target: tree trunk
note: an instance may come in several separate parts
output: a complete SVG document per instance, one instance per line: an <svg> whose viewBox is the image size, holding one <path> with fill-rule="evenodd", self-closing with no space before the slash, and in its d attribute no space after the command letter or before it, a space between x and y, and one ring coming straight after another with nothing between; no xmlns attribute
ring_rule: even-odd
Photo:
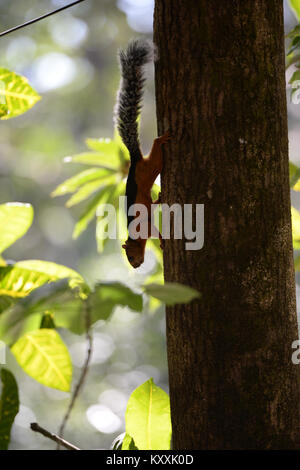
<svg viewBox="0 0 300 470"><path fill-rule="evenodd" d="M165 279L193 286L202 293L202 298L188 305L167 308L167 338L174 449L294 449L300 447L299 370L291 361L292 342L298 338L295 302L295 288L292 246L288 165L288 148L284 53L283 0L184 0L155 0L154 39L160 53L156 68L157 115L159 136L170 128L172 142L164 147L164 170L162 176L162 200L166 203L196 203L205 205L205 245L200 251L185 251L185 240L166 240L164 255Z"/></svg>

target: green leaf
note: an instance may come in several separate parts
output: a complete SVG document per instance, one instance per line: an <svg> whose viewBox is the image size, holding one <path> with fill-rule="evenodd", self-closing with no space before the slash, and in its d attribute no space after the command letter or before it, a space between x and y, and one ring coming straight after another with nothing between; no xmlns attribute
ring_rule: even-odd
<svg viewBox="0 0 300 470"><path fill-rule="evenodd" d="M118 221L117 230L120 238L123 238L121 234L123 230L127 236L127 222L124 214L120 214L119 209L119 196L125 193L125 184L122 180L120 183L115 186L115 190L112 196L109 201L115 208L116 221L111 221L111 223ZM104 247L108 240L107 233L108 224L107 223L107 214L101 216L97 213L96 226L96 230L97 250L99 254L103 251Z"/></svg>
<svg viewBox="0 0 300 470"><path fill-rule="evenodd" d="M0 315L0 339L11 345L27 332L36 330L40 328L42 320L45 314L50 314L53 318L56 327L62 328L66 328L76 334L83 334L86 329L84 311L85 313L85 306L78 289L71 289L66 285L51 288L51 292L37 299L39 291L34 292L29 296ZM134 292L126 286L120 283L101 283L96 286L94 291L90 292L88 297L91 313L91 322L92 324L101 319L106 320L112 313L117 305L128 307L135 311L141 312L143 307L143 300L142 295ZM45 291L45 287L40 289Z"/></svg>
<svg viewBox="0 0 300 470"><path fill-rule="evenodd" d="M293 244L295 249L297 249L299 248L300 234L300 213L293 207L291 207L292 225ZM298 241L298 245L297 243Z"/></svg>
<svg viewBox="0 0 300 470"><path fill-rule="evenodd" d="M84 285L84 280L80 274L76 271L63 265L57 264L57 263L39 260L27 260L23 261L16 262L14 266L20 268L47 275L49 278L49 282L54 282L58 280L65 279L69 279L72 287Z"/></svg>
<svg viewBox="0 0 300 470"><path fill-rule="evenodd" d="M32 223L33 219L33 209L30 204L14 203L8 203L0 205L0 224L1 228L0 239L0 254L25 234L30 227Z"/></svg>
<svg viewBox="0 0 300 470"><path fill-rule="evenodd" d="M289 79L289 84L293 84L294 81L299 80L300 80L300 70L298 70L294 72L290 80Z"/></svg>
<svg viewBox="0 0 300 470"><path fill-rule="evenodd" d="M121 450L139 450L136 446L133 438L127 434L126 433L122 443ZM117 449L115 450L119 450L121 449Z"/></svg>
<svg viewBox="0 0 300 470"><path fill-rule="evenodd" d="M295 15L298 21L299 19L300 21L300 0L289 0L289 3L291 8Z"/></svg>
<svg viewBox="0 0 300 470"><path fill-rule="evenodd" d="M295 258L294 263L294 267L296 272L299 272L300 270L300 255L299 255Z"/></svg>
<svg viewBox="0 0 300 470"><path fill-rule="evenodd" d="M10 345L16 341L27 332L39 329L44 315L48 313L53 316L56 327L63 327L68 328L75 333L80 334L85 331L85 325L83 311L83 305L80 293L77 289L71 289L66 283L62 286L53 285L48 293L49 286L43 287L34 292L29 296L19 302L11 308L0 315L0 339ZM46 289L46 295L43 294Z"/></svg>
<svg viewBox="0 0 300 470"><path fill-rule="evenodd" d="M90 197L94 192L100 189L104 189L116 182L116 175L112 175L107 177L103 180L103 179L96 180L83 185L67 202L65 206L69 208L78 204Z"/></svg>
<svg viewBox="0 0 300 470"><path fill-rule="evenodd" d="M77 223L74 229L73 235L73 239L77 239L83 231L87 228L88 224L92 221L96 214L99 204L104 204L108 202L116 189L116 185L109 185L111 186L106 186L100 190L88 205L81 217Z"/></svg>
<svg viewBox="0 0 300 470"><path fill-rule="evenodd" d="M91 292L88 299L91 315L91 325L100 320L107 320L113 312L116 306L120 306L127 307L134 311L141 312L143 308L143 296L134 292L129 288L123 284L116 282L100 283L96 285L94 291ZM84 318L84 304L73 298L59 306L59 298L55 307L52 303L51 310L54 315L56 326L67 328L77 334L83 334L86 328ZM0 334L1 332L1 318L0 320Z"/></svg>
<svg viewBox="0 0 300 470"><path fill-rule="evenodd" d="M72 366L70 357L67 348L56 331L52 329L41 329L26 334L22 337L12 346L11 351L19 364L26 373L37 381L46 386L64 391L70 391L70 387L72 378Z"/></svg>
<svg viewBox="0 0 300 470"><path fill-rule="evenodd" d="M54 263L37 260L28 260L15 263L14 265L0 267L0 296L6 296L16 298L22 298L27 296L34 290L47 283L54 282L60 279L70 279L70 284L74 286L83 284L83 278L75 271L64 266Z"/></svg>
<svg viewBox="0 0 300 470"><path fill-rule="evenodd" d="M153 283L153 284L144 285L143 287L145 292L149 295L154 297L167 305L173 305L183 303L188 303L195 299L200 297L201 295L198 291L188 286L183 285L178 283L166 283L163 285Z"/></svg>
<svg viewBox="0 0 300 470"><path fill-rule="evenodd" d="M102 168L101 169L95 168L90 168L92 169L85 170L68 179L61 184L53 191L51 195L52 197L61 196L66 194L75 192L79 187L91 181L103 179L110 175L113 170Z"/></svg>
<svg viewBox="0 0 300 470"><path fill-rule="evenodd" d="M21 298L26 296L30 293L35 289L50 281L51 278L48 275L14 266L8 266L6 267L0 267L0 296L6 296L14 298Z"/></svg>
<svg viewBox="0 0 300 470"><path fill-rule="evenodd" d="M76 155L65 157L63 162L69 163L71 162L76 163L80 163L90 165L95 165L104 168L115 170L118 168L119 164L116 159L111 157L112 156L108 154L104 154L96 152L87 152Z"/></svg>
<svg viewBox="0 0 300 470"><path fill-rule="evenodd" d="M13 424L15 417L19 410L19 400L18 387L15 379L12 373L5 369L1 369L2 392L0 402L0 450L8 450L10 439L11 428Z"/></svg>
<svg viewBox="0 0 300 470"><path fill-rule="evenodd" d="M127 286L118 282L109 282L107 283L98 283L90 296L90 302L92 313L92 318L94 322L100 319L106 319L117 305L127 307L134 311L141 312L143 308L143 299L142 295L134 292Z"/></svg>
<svg viewBox="0 0 300 470"><path fill-rule="evenodd" d="M56 326L54 322L54 316L52 312L46 311L43 316L41 320L41 324L40 327L42 329L55 329L56 327Z"/></svg>
<svg viewBox="0 0 300 470"><path fill-rule="evenodd" d="M29 84L26 78L4 68L0 68L0 100L7 108L7 114L1 117L1 119L9 119L20 115L24 113L34 106L41 98L38 94Z"/></svg>
<svg viewBox="0 0 300 470"><path fill-rule="evenodd" d="M287 53L288 56L292 53L298 48L299 48L300 44L300 38L299 36L295 36L290 45L290 47Z"/></svg>
<svg viewBox="0 0 300 470"><path fill-rule="evenodd" d="M170 407L169 396L159 387L154 384L153 379L150 379L135 390L130 397L128 403L126 413L126 432L134 441L139 450L169 450L170 446L172 429L171 428Z"/></svg>
<svg viewBox="0 0 300 470"><path fill-rule="evenodd" d="M1 118L7 115L8 113L8 106L5 104L0 104L0 118Z"/></svg>
<svg viewBox="0 0 300 470"><path fill-rule="evenodd" d="M115 167L119 167L121 162L120 157L118 144L110 139L92 139L90 138L86 140L87 146L92 150L97 152L106 158L107 164L112 165Z"/></svg>
<svg viewBox="0 0 300 470"><path fill-rule="evenodd" d="M291 188L296 191L300 191L300 168L295 165L294 163L290 162L289 163L289 168L290 186Z"/></svg>
<svg viewBox="0 0 300 470"><path fill-rule="evenodd" d="M6 310L14 304L17 300L9 296L1 295L0 296L0 314Z"/></svg>
<svg viewBox="0 0 300 470"><path fill-rule="evenodd" d="M300 36L300 26L299 24L295 26L296 27L292 29L286 36L287 37L293 39L295 37Z"/></svg>

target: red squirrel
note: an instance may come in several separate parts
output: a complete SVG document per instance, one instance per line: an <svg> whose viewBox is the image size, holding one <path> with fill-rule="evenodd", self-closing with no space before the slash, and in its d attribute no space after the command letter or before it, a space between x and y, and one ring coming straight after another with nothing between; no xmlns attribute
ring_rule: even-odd
<svg viewBox="0 0 300 470"><path fill-rule="evenodd" d="M171 139L168 132L162 136L155 139L150 153L147 158L143 157L140 147L138 131L138 120L141 110L141 102L143 94L145 81L144 74L144 66L154 59L154 47L150 42L142 40L132 40L128 45L126 50L119 51L119 58L121 73L121 81L115 109L115 123L119 133L130 154L130 165L126 187L128 239L122 246L125 250L129 262L134 268L138 268L144 261L145 248L147 240L140 237L133 238L130 233L130 224L136 217L129 215L129 208L136 204L143 204L148 210L148 237L152 236L151 232L159 235L161 245L163 249L163 241L159 232L151 223L151 206L160 202L160 200L153 202L151 196L151 189L157 177L161 173L163 163L161 146Z"/></svg>

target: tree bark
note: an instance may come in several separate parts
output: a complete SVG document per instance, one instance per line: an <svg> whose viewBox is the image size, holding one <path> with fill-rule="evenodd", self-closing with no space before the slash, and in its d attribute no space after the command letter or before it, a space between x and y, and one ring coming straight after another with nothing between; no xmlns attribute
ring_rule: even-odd
<svg viewBox="0 0 300 470"><path fill-rule="evenodd" d="M174 449L295 449L300 447L300 393L299 368L291 362L293 340L298 339L291 230L283 21L283 0L155 0L154 40L158 48L159 58L156 64L156 87L158 130L160 135L169 129L173 139L164 149L164 168L162 176L162 201L169 204L181 203L205 204L205 245L200 251L185 251L185 240L166 240L164 254L165 279L193 286L202 293L202 298L187 305L167 308L167 338Z"/></svg>

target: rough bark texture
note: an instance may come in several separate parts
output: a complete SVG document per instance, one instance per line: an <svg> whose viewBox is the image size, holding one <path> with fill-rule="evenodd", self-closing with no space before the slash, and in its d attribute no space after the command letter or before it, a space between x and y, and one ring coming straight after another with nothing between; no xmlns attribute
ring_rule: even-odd
<svg viewBox="0 0 300 470"><path fill-rule="evenodd" d="M160 135L170 128L172 142L164 148L164 169L162 177L162 201L168 203L205 203L205 247L197 252L185 250L184 241L176 240L166 241L164 255L165 279L190 285L202 291L202 299L187 306L176 306L167 309L167 338L174 449L300 449L299 368L291 363L291 343L298 338L296 318L288 171L288 147L284 59L283 0L156 0L154 34L160 59L156 64L156 82L158 129Z"/></svg>

